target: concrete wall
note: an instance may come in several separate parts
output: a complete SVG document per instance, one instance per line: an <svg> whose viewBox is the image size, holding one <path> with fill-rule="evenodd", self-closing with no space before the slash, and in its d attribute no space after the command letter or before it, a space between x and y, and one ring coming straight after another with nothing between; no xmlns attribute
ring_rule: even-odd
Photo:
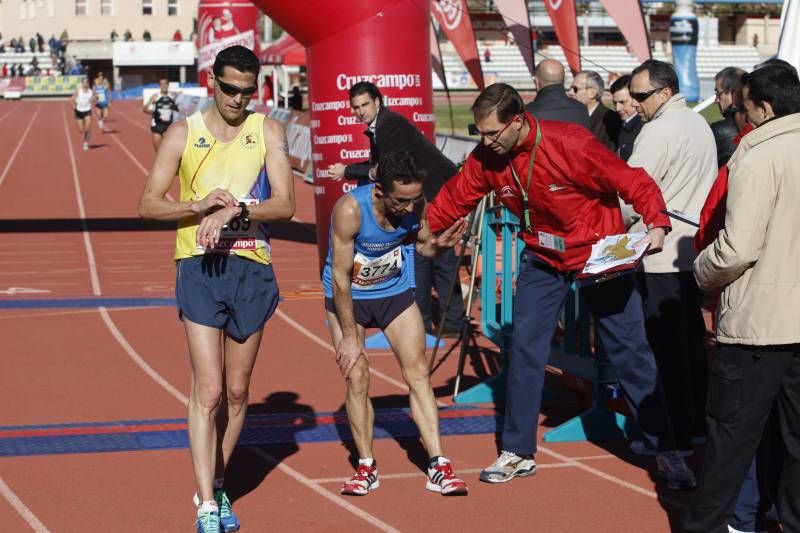
<svg viewBox="0 0 800 533"><path fill-rule="evenodd" d="M134 40L141 40L145 29L149 31L153 40L170 40L176 29L180 29L184 39L189 39L193 29L193 21L197 14L198 0L176 0L178 15L168 15L169 0L1 0L0 5L0 31L6 44L13 38L22 36L26 42L38 32L47 40L52 35L59 37L63 30L67 30L70 40L85 40L108 39L111 30L115 29L121 40L125 30L130 30ZM143 15L143 1L153 5L153 15ZM86 5L88 13L80 16L76 15L76 4ZM101 6L110 6L111 14L101 15Z"/></svg>

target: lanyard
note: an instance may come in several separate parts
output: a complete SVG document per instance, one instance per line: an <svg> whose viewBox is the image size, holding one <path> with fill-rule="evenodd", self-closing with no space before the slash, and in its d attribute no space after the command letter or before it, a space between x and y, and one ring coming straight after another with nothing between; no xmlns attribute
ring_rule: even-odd
<svg viewBox="0 0 800 533"><path fill-rule="evenodd" d="M537 146L540 144L542 137L540 126L537 117L533 116L536 128L536 136L529 160L528 171L527 186L523 187L521 182L515 170L511 161L509 161L512 175L522 194L522 199L523 231L529 231L531 228L531 221L528 194L532 178L532 174Z"/></svg>

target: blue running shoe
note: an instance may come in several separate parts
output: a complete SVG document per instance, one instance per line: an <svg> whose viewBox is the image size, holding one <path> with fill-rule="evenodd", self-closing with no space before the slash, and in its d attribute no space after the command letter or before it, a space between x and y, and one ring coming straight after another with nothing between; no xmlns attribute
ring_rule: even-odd
<svg viewBox="0 0 800 533"><path fill-rule="evenodd" d="M220 518L218 513L213 511L208 511L204 512L199 512L197 519L197 533L221 533L220 522Z"/></svg>
<svg viewBox="0 0 800 533"><path fill-rule="evenodd" d="M235 514L233 513L230 501L224 490L219 489L214 491L214 497L219 508L219 517L221 529L224 533L229 533L238 531L240 527L240 524Z"/></svg>

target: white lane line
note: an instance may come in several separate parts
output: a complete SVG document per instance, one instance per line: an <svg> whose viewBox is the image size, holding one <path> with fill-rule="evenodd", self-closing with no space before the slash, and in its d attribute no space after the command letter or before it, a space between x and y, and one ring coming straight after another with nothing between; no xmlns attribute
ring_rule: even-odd
<svg viewBox="0 0 800 533"><path fill-rule="evenodd" d="M420 471L415 472L385 473L380 473L380 479L403 479L421 477L426 477L426 474ZM575 465L569 462L560 462L556 463L537 464L537 470L542 469L560 468L575 467ZM588 460L613 459L618 458L611 454L601 454L603 455L586 456L578 458L571 458L573 461L578 460ZM340 483L346 481L347 478L339 477L331 477L327 478L318 478L311 480L318 483ZM466 469L458 468L458 474L479 474L484 468L468 468Z"/></svg>
<svg viewBox="0 0 800 533"><path fill-rule="evenodd" d="M275 465L280 471L361 519L387 533L400 533L397 529L387 524L360 508L351 504L338 495L313 482L307 477L287 465L280 463L268 453L255 449L256 453L266 460ZM179 391L145 362L118 329L109 315L106 307L98 307L100 314L106 326L131 359L150 377L170 394L184 405L188 406L188 398ZM88 229L84 223L84 243L87 250L87 256L91 258L90 266L95 294L100 295L99 280L95 286L95 280L99 279L92 249L91 241L88 237ZM68 138L69 149L81 217L85 220L85 213L76 166L71 143ZM62 114L66 128L66 115Z"/></svg>
<svg viewBox="0 0 800 533"><path fill-rule="evenodd" d="M321 486L321 484L283 463L278 462L275 458L260 448L250 447L248 449L252 451L288 475L323 497L366 521L380 530L389 533L399 533L399 530L375 517L336 494Z"/></svg>
<svg viewBox="0 0 800 533"><path fill-rule="evenodd" d="M537 446L538 451L564 462L570 463L578 468L608 481L617 485L638 493L663 502L668 503L676 507L684 508L685 504L663 495L659 496L656 492L644 488L592 467L584 464L564 455L547 448L541 446Z"/></svg>
<svg viewBox="0 0 800 533"><path fill-rule="evenodd" d="M0 493L27 523L36 533L49 533L49 530L24 503L19 498L7 484L0 477Z"/></svg>
<svg viewBox="0 0 800 533"><path fill-rule="evenodd" d="M77 168L75 157L70 138L66 115L62 106L62 116L69 156L71 164L72 175L82 228L83 239L88 262L93 294L97 296L101 295L98 272L96 262L86 219L86 213Z"/></svg>
<svg viewBox="0 0 800 533"><path fill-rule="evenodd" d="M18 109L21 107L17 105L18 106L15 106L9 111L4 115L1 118L0 116L0 121L4 120Z"/></svg>
<svg viewBox="0 0 800 533"><path fill-rule="evenodd" d="M94 314L98 311L95 307L88 309L82 309L66 311L54 312L29 313L15 314L12 312L0 314L0 320L9 319L34 318L70 315L85 314ZM113 311L126 311L152 309L152 307L120 307L118 308L114 308Z"/></svg>
<svg viewBox="0 0 800 533"><path fill-rule="evenodd" d="M41 108L41 105L39 105L36 110L28 125L20 139L16 147L8 161L3 171L0 175L0 184L1 186L8 173L18 153L25 141L31 128L34 123L37 116Z"/></svg>
<svg viewBox="0 0 800 533"><path fill-rule="evenodd" d="M116 133L109 133L109 134L116 145L122 149L126 154L142 172L145 176L149 176L149 172L124 144L116 138ZM165 196L169 201L174 201L174 198L167 192ZM131 122L135 122L133 120L126 117L122 114L118 114L120 116Z"/></svg>

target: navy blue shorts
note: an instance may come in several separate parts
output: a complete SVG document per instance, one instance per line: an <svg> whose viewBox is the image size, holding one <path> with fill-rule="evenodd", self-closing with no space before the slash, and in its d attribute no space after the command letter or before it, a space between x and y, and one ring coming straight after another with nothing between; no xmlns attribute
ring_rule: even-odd
<svg viewBox="0 0 800 533"><path fill-rule="evenodd" d="M366 328L379 328L383 330L403 312L416 302L413 288L401 293L390 297L370 299L352 299L353 307L356 323ZM325 309L331 313L336 314L335 304L333 298L325 297Z"/></svg>
<svg viewBox="0 0 800 533"><path fill-rule="evenodd" d="M263 264L233 255L207 254L177 261L176 288L176 297L180 319L185 317L194 323L225 330L229 337L239 340L244 340L261 329L277 308L279 293L272 266Z"/></svg>

